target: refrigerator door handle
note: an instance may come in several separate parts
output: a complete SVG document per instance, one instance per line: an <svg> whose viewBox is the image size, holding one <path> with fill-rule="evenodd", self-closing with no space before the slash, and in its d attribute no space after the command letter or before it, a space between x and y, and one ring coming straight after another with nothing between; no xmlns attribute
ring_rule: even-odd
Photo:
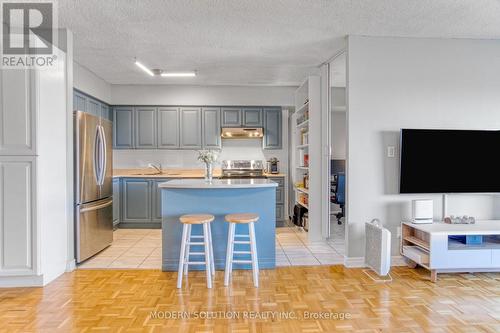
<svg viewBox="0 0 500 333"><path fill-rule="evenodd" d="M83 213L87 212L101 209L109 206L112 205L113 201L111 200L108 201L108 202L94 206L87 207L85 208L81 208L79 212L82 213Z"/></svg>
<svg viewBox="0 0 500 333"><path fill-rule="evenodd" d="M101 146L102 148L100 141L101 141L101 137L100 133L99 126L96 127L95 135L93 151L93 160L94 174L96 181L96 185L100 185L101 170L100 169L102 164L101 161Z"/></svg>
<svg viewBox="0 0 500 333"><path fill-rule="evenodd" d="M106 142L106 137L105 132L103 126L100 125L99 127L101 135L101 153L102 157L101 172L101 180L100 185L104 185L107 161Z"/></svg>

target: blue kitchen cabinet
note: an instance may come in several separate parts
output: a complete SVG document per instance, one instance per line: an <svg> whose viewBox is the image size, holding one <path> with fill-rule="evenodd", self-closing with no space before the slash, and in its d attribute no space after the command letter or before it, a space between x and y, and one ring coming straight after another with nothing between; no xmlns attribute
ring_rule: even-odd
<svg viewBox="0 0 500 333"><path fill-rule="evenodd" d="M277 183L278 183L278 187L276 189L276 226L284 226L286 217L285 211L284 206L285 208L285 178L283 177L268 177L268 180L269 179Z"/></svg>
<svg viewBox="0 0 500 333"><path fill-rule="evenodd" d="M120 179L118 178L114 178L112 183L113 189L113 226L115 227L119 224L120 220Z"/></svg>
<svg viewBox="0 0 500 333"><path fill-rule="evenodd" d="M240 127L242 124L242 112L241 108L225 107L221 109L222 119L222 127Z"/></svg>
<svg viewBox="0 0 500 333"><path fill-rule="evenodd" d="M161 192L158 185L168 180L167 179L149 178L122 178L120 209L121 213L120 220L120 228L159 228L161 225Z"/></svg>
<svg viewBox="0 0 500 333"><path fill-rule="evenodd" d="M220 112L220 108L214 107L206 107L202 109L203 123L202 129L203 135L203 149L221 149L221 135Z"/></svg>
<svg viewBox="0 0 500 333"><path fill-rule="evenodd" d="M180 148L185 149L202 149L202 122L201 107L180 107Z"/></svg>
<svg viewBox="0 0 500 333"><path fill-rule="evenodd" d="M260 108L243 108L242 111L242 119L243 127L261 127L263 126L263 122L262 109Z"/></svg>
<svg viewBox="0 0 500 333"><path fill-rule="evenodd" d="M112 120L112 119L109 106L103 103L101 103L101 117L102 117L108 120Z"/></svg>
<svg viewBox="0 0 500 333"><path fill-rule="evenodd" d="M134 148L134 111L133 107L115 107L113 110L113 149L130 149Z"/></svg>
<svg viewBox="0 0 500 333"><path fill-rule="evenodd" d="M124 178L122 185L122 199L121 224L137 224L146 223L151 220L151 200L150 181L146 179L134 178Z"/></svg>
<svg viewBox="0 0 500 333"><path fill-rule="evenodd" d="M87 112L87 97L84 95L76 91L74 91L73 100L73 109L76 110L80 111Z"/></svg>
<svg viewBox="0 0 500 333"><path fill-rule="evenodd" d="M178 149L179 147L180 136L179 135L180 130L179 121L179 107L159 107L157 116L158 122L158 126L157 131L158 135L157 144L158 148L167 149Z"/></svg>
<svg viewBox="0 0 500 333"><path fill-rule="evenodd" d="M87 98L87 108L86 112L87 112L95 116L100 116L101 114L101 103L96 100L91 98Z"/></svg>
<svg viewBox="0 0 500 333"><path fill-rule="evenodd" d="M134 126L135 148L140 149L152 149L157 148L157 109L153 107L135 107L134 110L135 119L134 120L135 128Z"/></svg>
<svg viewBox="0 0 500 333"><path fill-rule="evenodd" d="M161 207L161 189L159 188L159 184L160 184L168 180L169 179L159 179L155 178L150 181L151 183L152 206L151 208L152 212L151 215L152 217L151 222L156 222L160 224L162 220Z"/></svg>
<svg viewBox="0 0 500 333"><path fill-rule="evenodd" d="M264 128L263 149L282 149L282 112L281 108L264 108L263 111L264 124Z"/></svg>

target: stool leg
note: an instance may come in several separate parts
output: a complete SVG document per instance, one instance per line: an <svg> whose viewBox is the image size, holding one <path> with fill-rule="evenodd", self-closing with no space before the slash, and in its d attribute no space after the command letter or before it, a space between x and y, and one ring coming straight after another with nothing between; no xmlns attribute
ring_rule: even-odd
<svg viewBox="0 0 500 333"><path fill-rule="evenodd" d="M256 244L255 231L253 222L252 222L248 224L249 230L250 242L251 252L252 264L253 278L254 286L258 288L259 281L259 277L258 258Z"/></svg>
<svg viewBox="0 0 500 333"><path fill-rule="evenodd" d="M187 240L185 246L184 269L183 267L184 275L186 275L188 274L189 264L188 264L190 256L190 247L189 242L191 241L191 237L192 227L189 223L187 226Z"/></svg>
<svg viewBox="0 0 500 333"><path fill-rule="evenodd" d="M210 253L211 271L212 275L215 276L214 256L213 247L212 237L211 228L211 223L208 223L209 239L210 247L209 245Z"/></svg>
<svg viewBox="0 0 500 333"><path fill-rule="evenodd" d="M177 284L177 288L181 288L182 286L182 280L184 265L186 247L186 243L188 235L188 225L184 224L183 227L182 238L180 251L179 262L178 271Z"/></svg>
<svg viewBox="0 0 500 333"><path fill-rule="evenodd" d="M210 254L209 231L207 224L208 223L204 223L203 226L204 240L205 260L206 273L207 283L207 288L212 288L212 277L211 273Z"/></svg>
<svg viewBox="0 0 500 333"><path fill-rule="evenodd" d="M233 223L229 223L228 237L226 255L225 273L224 276L224 285L228 287L230 275L232 272L233 249L233 245L235 229L235 224Z"/></svg>

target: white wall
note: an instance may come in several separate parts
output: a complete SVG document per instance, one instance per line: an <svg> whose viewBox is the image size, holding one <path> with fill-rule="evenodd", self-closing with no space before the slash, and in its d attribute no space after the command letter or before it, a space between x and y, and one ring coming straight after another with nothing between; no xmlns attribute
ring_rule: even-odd
<svg viewBox="0 0 500 333"><path fill-rule="evenodd" d="M434 198L435 218L441 218L441 197L437 195L398 195L398 157L388 159L385 154L386 145L398 146L400 128L411 128L500 129L500 41L486 40L380 38L349 36L348 41L348 148L347 174L348 257L360 257L364 255L364 222L378 217L393 233L393 255L398 254L396 228L402 219L411 218L410 200L417 198ZM474 215L478 218L500 218L500 208L498 197L475 195L454 195L449 198L449 214L463 214Z"/></svg>
<svg viewBox="0 0 500 333"><path fill-rule="evenodd" d="M293 106L293 93L296 88L292 87L252 86L192 86L184 85L180 86L170 85L112 85L111 89L112 93L112 104L119 105L230 105L251 105L274 106Z"/></svg>
<svg viewBox="0 0 500 333"><path fill-rule="evenodd" d="M106 103L111 104L111 85L86 68L82 66L75 62L73 62L73 86L77 89L90 95Z"/></svg>

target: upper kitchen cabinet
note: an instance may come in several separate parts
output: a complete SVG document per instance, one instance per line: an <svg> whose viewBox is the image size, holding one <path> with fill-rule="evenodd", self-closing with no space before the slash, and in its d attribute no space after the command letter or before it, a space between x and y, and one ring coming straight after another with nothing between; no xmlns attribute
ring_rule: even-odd
<svg viewBox="0 0 500 333"><path fill-rule="evenodd" d="M113 148L118 149L130 149L134 148L134 111L133 107L115 107L113 110Z"/></svg>
<svg viewBox="0 0 500 333"><path fill-rule="evenodd" d="M179 107L159 107L157 116L158 120L158 148L169 149L175 149L179 148Z"/></svg>
<svg viewBox="0 0 500 333"><path fill-rule="evenodd" d="M220 113L220 108L215 108L207 107L202 109L203 123L203 149L221 149L221 136Z"/></svg>
<svg viewBox="0 0 500 333"><path fill-rule="evenodd" d="M221 109L222 117L222 127L240 127L242 124L242 109L240 108L235 108L225 107Z"/></svg>
<svg viewBox="0 0 500 333"><path fill-rule="evenodd" d="M101 114L101 103L93 99L89 98L87 100L87 108L86 112L87 112L95 116L100 116Z"/></svg>
<svg viewBox="0 0 500 333"><path fill-rule="evenodd" d="M180 148L187 149L202 149L202 123L201 108L197 107L180 107Z"/></svg>
<svg viewBox="0 0 500 333"><path fill-rule="evenodd" d="M31 70L10 69L12 70L0 70L0 155L36 155L35 142L36 139L35 130L36 113L32 109L33 105L30 99L32 94L30 80Z"/></svg>
<svg viewBox="0 0 500 333"><path fill-rule="evenodd" d="M75 90L73 92L73 110L81 111L110 120L112 119L109 105L79 91Z"/></svg>
<svg viewBox="0 0 500 333"><path fill-rule="evenodd" d="M101 117L102 117L108 120L111 120L112 116L111 118L110 110L109 106L105 104L101 104Z"/></svg>
<svg viewBox="0 0 500 333"><path fill-rule="evenodd" d="M134 109L135 117L135 148L142 149L152 149L157 148L157 115L156 108L152 107L138 107Z"/></svg>
<svg viewBox="0 0 500 333"><path fill-rule="evenodd" d="M264 116L264 128L263 149L282 149L282 113L281 108L264 108L263 112Z"/></svg>
<svg viewBox="0 0 500 333"><path fill-rule="evenodd" d="M242 111L242 122L244 127L262 127L263 125L262 113L262 109L260 108L243 108Z"/></svg>
<svg viewBox="0 0 500 333"><path fill-rule="evenodd" d="M87 96L84 95L76 91L74 91L73 100L73 109L75 110L87 112Z"/></svg>

